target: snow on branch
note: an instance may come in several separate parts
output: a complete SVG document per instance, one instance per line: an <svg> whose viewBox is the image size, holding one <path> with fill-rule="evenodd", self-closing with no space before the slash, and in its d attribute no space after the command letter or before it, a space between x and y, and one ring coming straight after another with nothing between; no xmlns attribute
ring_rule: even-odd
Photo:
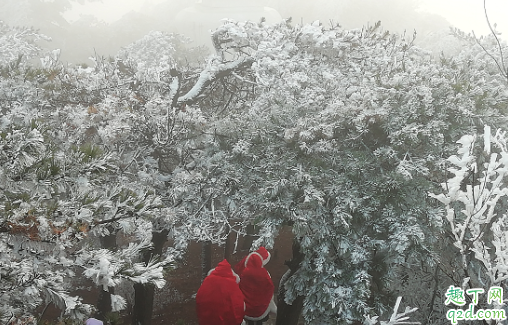
<svg viewBox="0 0 508 325"><path fill-rule="evenodd" d="M455 240L454 245L460 250L463 267L466 271L468 264L468 255L473 251L477 260L482 263L492 286L508 278L508 269L504 266L508 258L508 239L506 235L508 218L502 206L508 195L508 188L505 183L508 175L508 157L506 133L498 130L495 135L491 135L490 127L486 126L484 130L483 141L483 150L479 149L476 143L476 136L468 135L463 136L457 143L461 145L457 152L459 156L453 155L446 160L450 163L446 170L455 176L441 184L444 191L440 194L429 193L429 196L435 198L445 206L446 217Z"/></svg>
<svg viewBox="0 0 508 325"><path fill-rule="evenodd" d="M199 77L197 81L193 87L184 95L178 98L178 103L179 105L191 103L197 100L198 97L206 90L207 86L216 80L220 78L231 74L234 72L248 68L253 64L254 60L252 57L244 57L237 60L230 62L224 63L220 63L216 65L212 62L201 72Z"/></svg>
<svg viewBox="0 0 508 325"><path fill-rule="evenodd" d="M413 322L407 321L409 318L408 314L415 312L419 308L412 308L406 307L405 311L401 313L398 313L399 306L401 301L402 297L399 296L396 301L393 311L393 313L388 321L379 321L380 325L400 325L405 324L409 325L410 324L422 324L419 322ZM378 324L378 316L368 317L370 316L365 315L364 325L373 325Z"/></svg>
<svg viewBox="0 0 508 325"><path fill-rule="evenodd" d="M136 243L129 243L128 247L115 252L105 249L101 249L93 251L88 251L82 250L80 258L77 260L77 264L85 268L83 275L92 280L97 286L101 286L106 292L109 287L114 287L121 283L123 279L127 279L137 283L151 283L160 288L164 287L165 281L163 275L163 263L152 260L146 265L140 262L133 262L142 251L150 248L151 244L149 240Z"/></svg>

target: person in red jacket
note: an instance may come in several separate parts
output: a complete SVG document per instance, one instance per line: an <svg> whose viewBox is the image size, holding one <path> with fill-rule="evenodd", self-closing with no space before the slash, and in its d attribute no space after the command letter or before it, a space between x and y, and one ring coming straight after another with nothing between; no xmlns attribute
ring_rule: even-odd
<svg viewBox="0 0 508 325"><path fill-rule="evenodd" d="M250 253L244 260L244 267L238 266L241 270L240 279L240 288L245 297L246 310L245 311L245 319L249 325L259 325L268 320L270 311L276 313L277 309L273 300L274 288L273 282L268 272L264 267L265 261L268 262L270 254L263 248L261 249L268 253L265 258L257 252Z"/></svg>
<svg viewBox="0 0 508 325"><path fill-rule="evenodd" d="M204 280L196 295L196 307L198 319L200 325L241 325L245 314L245 307L244 296L239 287L239 277L232 269L230 265L225 258L215 268L210 271L208 276Z"/></svg>

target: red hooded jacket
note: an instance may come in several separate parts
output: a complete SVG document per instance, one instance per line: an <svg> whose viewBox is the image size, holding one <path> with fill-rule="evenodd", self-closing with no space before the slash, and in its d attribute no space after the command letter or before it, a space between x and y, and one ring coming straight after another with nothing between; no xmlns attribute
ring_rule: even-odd
<svg viewBox="0 0 508 325"><path fill-rule="evenodd" d="M204 280L196 295L196 306L199 323L201 325L240 325L243 321L245 310L244 296L238 285L239 277L233 271L229 263L224 259L209 274Z"/></svg>
<svg viewBox="0 0 508 325"><path fill-rule="evenodd" d="M245 267L241 275L240 288L245 297L246 310L245 311L245 319L250 320L260 320L267 316L270 311L270 305L274 292L274 287L273 282L267 270L263 266L263 258L258 253L248 254L245 263Z"/></svg>
<svg viewBox="0 0 508 325"><path fill-rule="evenodd" d="M249 254L245 257L239 262L235 265L235 272L241 277L242 272L245 268L245 263L246 259L250 257L253 254L258 254L262 257L263 261L262 266L266 265L269 261L271 257L271 254L267 251L265 247L260 247L260 248L256 250L256 251Z"/></svg>

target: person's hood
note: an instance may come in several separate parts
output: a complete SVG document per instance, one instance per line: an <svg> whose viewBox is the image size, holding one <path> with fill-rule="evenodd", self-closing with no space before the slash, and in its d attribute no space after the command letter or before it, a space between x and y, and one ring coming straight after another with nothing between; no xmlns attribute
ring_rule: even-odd
<svg viewBox="0 0 508 325"><path fill-rule="evenodd" d="M224 278L228 278L232 279L236 281L236 283L239 283L240 279L238 275L232 270L231 266L228 261L225 259L219 263L215 268L209 271L209 276L216 276Z"/></svg>
<svg viewBox="0 0 508 325"><path fill-rule="evenodd" d="M249 254L246 259L245 262L245 268L259 268L263 267L263 260L262 256L258 253L256 252L252 252L254 253Z"/></svg>
<svg viewBox="0 0 508 325"><path fill-rule="evenodd" d="M237 274L241 276L242 273L246 266L247 260L253 255L258 255L262 260L262 266L265 266L269 261L271 257L271 254L267 251L265 247L261 247L256 250L256 251L252 252L246 256L239 262L235 265L235 270Z"/></svg>
<svg viewBox="0 0 508 325"><path fill-rule="evenodd" d="M263 266L267 264L270 261L271 255L266 249L266 248L262 246L254 252L258 253L262 258L263 260Z"/></svg>

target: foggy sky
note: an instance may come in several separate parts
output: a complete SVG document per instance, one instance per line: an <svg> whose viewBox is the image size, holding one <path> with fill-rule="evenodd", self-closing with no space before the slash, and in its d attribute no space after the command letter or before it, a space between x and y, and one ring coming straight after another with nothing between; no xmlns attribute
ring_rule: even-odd
<svg viewBox="0 0 508 325"><path fill-rule="evenodd" d="M184 22L178 14L192 6L188 0L120 0L120 6L112 0L0 0L0 19L11 25L33 26L39 28L41 32L53 38L51 44L42 44L49 48L62 48L62 59L72 62L87 62L89 57L96 53L104 56L115 55L119 49L139 39L152 30L185 33L199 42L199 37L186 24L193 20L192 16L186 16ZM220 6L225 6L229 3L233 6L247 5L272 7L284 18L292 17L294 22L308 23L318 19L325 24L332 22L341 24L344 28L360 28L380 20L384 29L399 33L417 31L419 40L423 42L433 38L430 42L434 47L449 46L447 35L452 22L437 14L436 0L253 0L202 0L208 6L215 1ZM474 0L475 6L456 8L449 5L459 2L463 5L470 4L473 0L448 0L440 2L444 11L465 12L465 18L450 16L453 23L460 23L460 19L465 19L475 23L474 27L461 29L467 32L483 23L483 29L479 33L486 33L487 27L483 12L483 0ZM494 23L499 17L499 11L492 10L491 19ZM497 2L506 0L487 0L488 6L494 7ZM135 10L121 16L122 8ZM102 22L99 17L109 17L110 23ZM203 39L209 39L205 30ZM78 8L82 14L77 16Z"/></svg>

